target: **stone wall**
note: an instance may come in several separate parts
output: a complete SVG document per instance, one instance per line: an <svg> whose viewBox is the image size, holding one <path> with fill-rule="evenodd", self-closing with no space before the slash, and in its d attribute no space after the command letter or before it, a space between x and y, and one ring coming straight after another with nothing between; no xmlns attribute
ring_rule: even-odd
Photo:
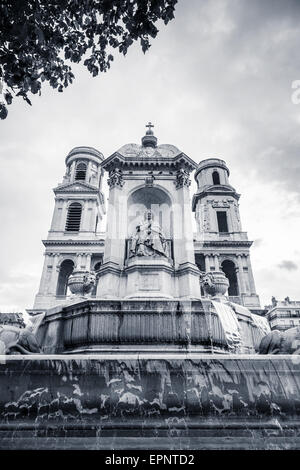
<svg viewBox="0 0 300 470"><path fill-rule="evenodd" d="M202 355L194 356L174 354L168 356L139 354L103 355L88 356L2 356L0 366L0 449L139 449L300 449L300 365L298 356L247 356Z"/></svg>

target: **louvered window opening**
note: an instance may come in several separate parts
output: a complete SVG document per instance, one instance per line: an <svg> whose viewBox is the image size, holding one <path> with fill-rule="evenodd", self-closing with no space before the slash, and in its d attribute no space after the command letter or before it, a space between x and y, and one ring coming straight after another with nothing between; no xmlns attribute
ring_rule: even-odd
<svg viewBox="0 0 300 470"><path fill-rule="evenodd" d="M75 179L76 180L85 180L86 176L86 171L87 169L86 164L83 163L79 163L76 168Z"/></svg>
<svg viewBox="0 0 300 470"><path fill-rule="evenodd" d="M66 226L66 231L78 232L80 228L80 224L81 218L82 208L81 204L77 203L72 203L69 208L68 210Z"/></svg>

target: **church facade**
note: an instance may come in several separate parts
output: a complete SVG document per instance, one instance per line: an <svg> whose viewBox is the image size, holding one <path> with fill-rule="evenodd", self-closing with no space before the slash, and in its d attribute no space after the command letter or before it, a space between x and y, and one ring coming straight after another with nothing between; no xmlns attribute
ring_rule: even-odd
<svg viewBox="0 0 300 470"><path fill-rule="evenodd" d="M43 241L45 248L43 269L39 288L31 314L35 314L66 303L71 295L68 284L71 274L78 272L95 273L95 281L89 297L103 299L199 299L205 295L199 284L200 273L224 272L229 282L228 292L229 300L255 311L260 311L259 297L256 293L250 258L251 242L242 230L239 209L239 195L229 182L229 170L223 160L212 158L197 163L173 145L159 144L150 124L140 144L126 144L106 159L99 151L89 147L76 147L66 156L66 172L62 183L54 189L55 203L52 221L47 240ZM106 205L102 186L105 171L108 175L109 197ZM190 200L190 176L194 171L198 189ZM193 230L192 215L194 211L197 230ZM105 212L107 215L107 223L105 232L103 225Z"/></svg>

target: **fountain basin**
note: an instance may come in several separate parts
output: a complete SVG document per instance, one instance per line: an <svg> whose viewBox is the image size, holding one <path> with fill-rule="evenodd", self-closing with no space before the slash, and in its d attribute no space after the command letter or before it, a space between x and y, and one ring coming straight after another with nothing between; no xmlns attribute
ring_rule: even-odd
<svg viewBox="0 0 300 470"><path fill-rule="evenodd" d="M300 356L275 356L181 353L120 353L98 354L0 356L0 449L9 449L300 449Z"/></svg>
<svg viewBox="0 0 300 470"><path fill-rule="evenodd" d="M223 322L230 313L225 311L222 316L218 311L218 307L227 310L229 306L206 299L197 300L181 299L141 299L137 300L131 299L88 299L73 304L49 309L38 331L38 339L46 354L92 352L90 351L133 350L138 352L142 350L174 350L228 353L232 351L232 339L234 332L229 332L232 322ZM250 312L246 315L232 312L231 316L236 317L239 323L243 338L240 352L251 353L258 351L259 344L265 333L261 331L253 321Z"/></svg>

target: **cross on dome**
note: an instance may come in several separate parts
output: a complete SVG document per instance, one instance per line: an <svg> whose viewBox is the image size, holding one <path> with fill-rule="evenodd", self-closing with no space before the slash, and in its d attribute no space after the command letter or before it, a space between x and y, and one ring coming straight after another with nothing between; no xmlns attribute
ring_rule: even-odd
<svg viewBox="0 0 300 470"><path fill-rule="evenodd" d="M149 129L146 131L147 136L148 135L153 135L153 132L151 128L154 128L154 126L151 122L148 122L148 123L145 127Z"/></svg>
<svg viewBox="0 0 300 470"><path fill-rule="evenodd" d="M142 146L145 147L150 147L154 148L157 147L157 139L154 135L152 128L155 126L149 121L145 126L147 128L146 133L144 137L142 137Z"/></svg>

